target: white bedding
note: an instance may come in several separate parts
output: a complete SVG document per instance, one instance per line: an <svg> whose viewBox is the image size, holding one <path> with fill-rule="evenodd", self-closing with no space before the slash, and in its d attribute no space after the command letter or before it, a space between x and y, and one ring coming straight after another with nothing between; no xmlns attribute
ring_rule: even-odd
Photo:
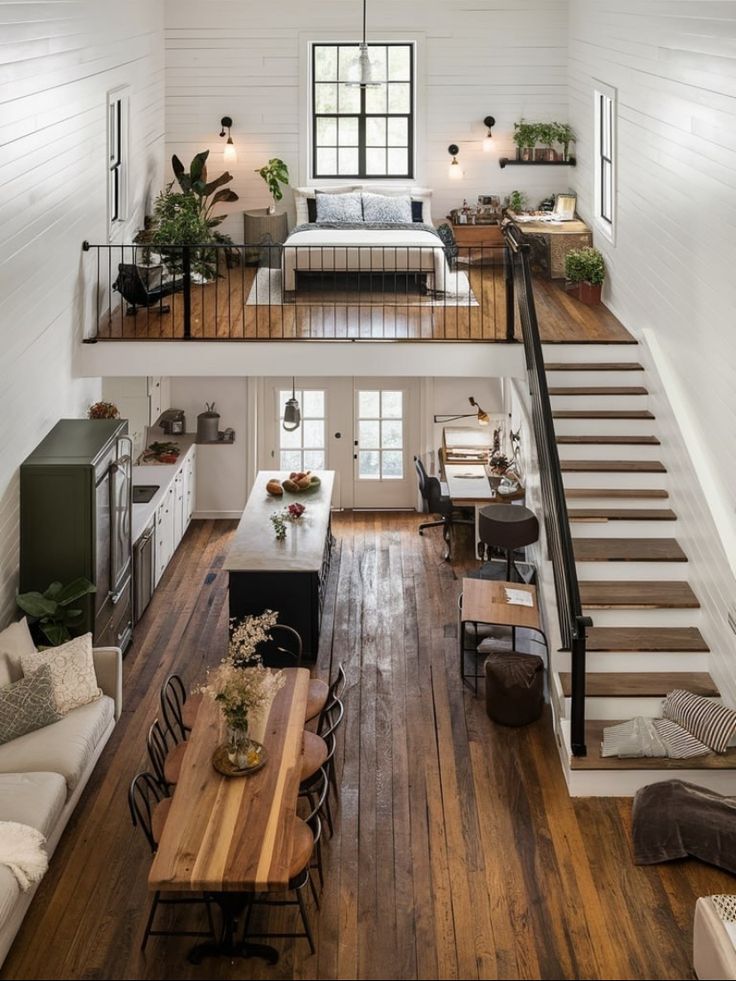
<svg viewBox="0 0 736 981"><path fill-rule="evenodd" d="M296 271L359 271L418 272L427 274L427 286L429 290L444 291L449 273L442 242L436 235L423 229L344 229L322 228L301 230L291 234L284 244L282 261L283 289L288 293L296 290Z"/></svg>

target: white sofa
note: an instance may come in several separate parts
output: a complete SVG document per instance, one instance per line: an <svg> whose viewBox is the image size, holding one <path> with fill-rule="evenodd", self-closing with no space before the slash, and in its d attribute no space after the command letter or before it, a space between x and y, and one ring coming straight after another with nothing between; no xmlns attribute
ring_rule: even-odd
<svg viewBox="0 0 736 981"><path fill-rule="evenodd" d="M14 821L34 827L46 836L48 856L52 855L71 814L120 715L122 704L122 656L119 648L98 648L93 651L95 671L102 696L94 701L73 710L56 723L26 734L0 746L0 821ZM23 893L13 874L6 866L0 864L0 966L4 960L33 898L36 886Z"/></svg>

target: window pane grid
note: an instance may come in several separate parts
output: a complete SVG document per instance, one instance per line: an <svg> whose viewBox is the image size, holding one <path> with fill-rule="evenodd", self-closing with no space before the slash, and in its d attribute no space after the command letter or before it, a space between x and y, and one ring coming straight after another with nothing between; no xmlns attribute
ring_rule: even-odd
<svg viewBox="0 0 736 981"><path fill-rule="evenodd" d="M293 396L291 389L278 392L279 404L279 426L280 442L279 457L281 470L298 471L324 469L326 464L325 435L325 394L323 390L295 390L295 395L301 407L301 424L296 430L288 431L283 429L283 412L286 401Z"/></svg>
<svg viewBox="0 0 736 981"><path fill-rule="evenodd" d="M346 84L357 77L359 47L354 44L314 44L312 53L313 108L312 135L313 149L312 162L314 178L348 177L353 178L378 177L413 178L413 47L408 43L369 45L373 79L379 85L366 88ZM350 126L340 125L350 117Z"/></svg>
<svg viewBox="0 0 736 981"><path fill-rule="evenodd" d="M613 99L603 93L598 93L598 119L599 123L598 138L598 155L599 195L600 200L598 212L600 218L609 225L613 226L613 143L614 139L613 122Z"/></svg>
<svg viewBox="0 0 736 981"><path fill-rule="evenodd" d="M363 390L358 393L358 476L364 480L401 480L404 476L403 431L403 392L390 390Z"/></svg>

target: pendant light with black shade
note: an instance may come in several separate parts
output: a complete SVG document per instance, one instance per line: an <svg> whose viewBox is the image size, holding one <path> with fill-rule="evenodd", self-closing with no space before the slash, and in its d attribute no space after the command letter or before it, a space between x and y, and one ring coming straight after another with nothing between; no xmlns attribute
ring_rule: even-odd
<svg viewBox="0 0 736 981"><path fill-rule="evenodd" d="M284 430L288 432L294 431L299 428L301 421L301 412L299 402L295 395L295 379L292 377L292 396L285 403L282 425Z"/></svg>

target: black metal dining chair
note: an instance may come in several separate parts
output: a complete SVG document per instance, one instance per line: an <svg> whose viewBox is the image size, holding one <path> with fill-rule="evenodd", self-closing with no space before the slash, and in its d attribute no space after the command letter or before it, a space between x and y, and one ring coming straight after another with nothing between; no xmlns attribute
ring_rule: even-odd
<svg viewBox="0 0 736 981"><path fill-rule="evenodd" d="M418 480L419 491L424 503L425 512L434 515L439 515L439 520L424 522L420 524L418 530L421 536L426 528L442 527L444 540L446 544L444 559L449 560L451 556L451 535L454 525L474 525L475 520L472 508L455 508L449 495L443 495L440 480L428 474L422 462L418 457L413 457Z"/></svg>
<svg viewBox="0 0 736 981"><path fill-rule="evenodd" d="M216 938L210 902L207 896L199 895L190 897L170 896L158 890L153 895L140 949L144 952L150 936L206 937ZM157 851L158 845L168 814L172 799L165 796L165 792L157 779L152 773L145 771L136 775L131 782L128 793L128 801L133 826L140 828L153 854ZM209 927L207 932L197 931L152 929L156 913L160 906L196 906L206 907Z"/></svg>
<svg viewBox="0 0 736 981"><path fill-rule="evenodd" d="M267 938L307 938L312 955L316 950L313 933L308 914L304 891L309 885L316 904L319 909L319 896L311 875L312 868L317 868L322 883L321 843L322 825L320 814L329 786L326 774L322 774L321 789L315 801L310 803L310 811L304 819L294 816L292 862L289 872L288 892L294 892L294 899L270 899L266 893L253 896L249 903L243 926L243 940ZM272 932L266 931L250 932L251 913L255 907L285 907L298 906L303 927L303 932Z"/></svg>

